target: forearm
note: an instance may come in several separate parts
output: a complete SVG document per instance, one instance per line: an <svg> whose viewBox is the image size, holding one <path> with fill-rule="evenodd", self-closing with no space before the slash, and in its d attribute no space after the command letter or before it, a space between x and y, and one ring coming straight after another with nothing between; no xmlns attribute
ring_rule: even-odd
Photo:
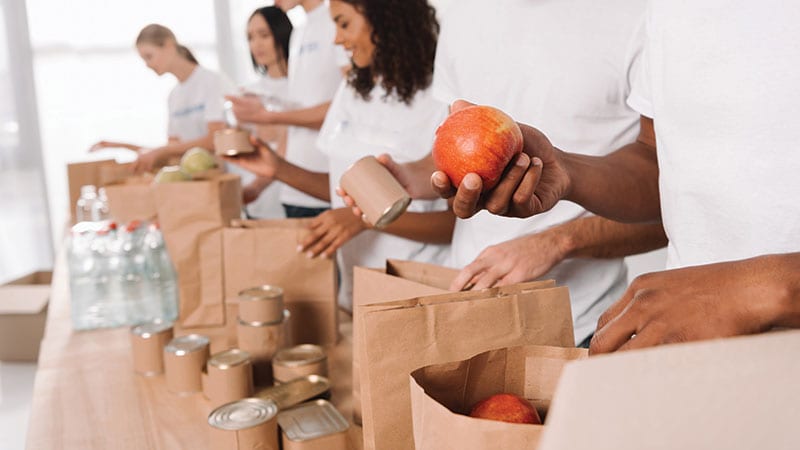
<svg viewBox="0 0 800 450"><path fill-rule="evenodd" d="M276 112L274 111L265 111L261 114L268 115L270 118L263 121L265 123L273 123L303 127L318 130L322 125L331 102L327 102L308 108Z"/></svg>
<svg viewBox="0 0 800 450"><path fill-rule="evenodd" d="M452 238L455 221L455 215L449 210L444 211L428 212L423 213L419 212L407 212L403 214L396 220L380 231L408 239L426 243L439 244L449 244Z"/></svg>
<svg viewBox="0 0 800 450"><path fill-rule="evenodd" d="M558 242L558 247L563 249L565 257L603 258L603 259L618 258L646 252L664 247L667 243L667 238L661 223L647 224L626 224L599 217L593 216L570 221L542 232L549 235Z"/></svg>
<svg viewBox="0 0 800 450"><path fill-rule="evenodd" d="M660 205L658 181L658 169L655 150L639 141L626 146L607 156L599 157L568 153L564 153L564 163L570 175L571 185L565 198L578 204L598 215L623 222L647 222L660 221Z"/></svg>
<svg viewBox="0 0 800 450"><path fill-rule="evenodd" d="M330 202L330 194L329 177L328 173L313 172L302 168L291 163L281 158L275 173L275 179L319 199Z"/></svg>
<svg viewBox="0 0 800 450"><path fill-rule="evenodd" d="M770 324L774 327L800 328L800 253L781 254L762 256L753 260L763 271L759 277L769 291L759 298L753 298L754 302L766 301L772 303Z"/></svg>
<svg viewBox="0 0 800 450"><path fill-rule="evenodd" d="M200 138L192 140L174 142L162 147L165 156L170 157L180 157L187 151L192 148L197 147L208 149L213 151L213 136L210 134Z"/></svg>

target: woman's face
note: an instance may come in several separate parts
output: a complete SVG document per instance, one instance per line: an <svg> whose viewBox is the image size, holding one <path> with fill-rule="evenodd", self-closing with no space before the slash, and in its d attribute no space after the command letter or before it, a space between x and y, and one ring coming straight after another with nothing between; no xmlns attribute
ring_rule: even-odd
<svg viewBox="0 0 800 450"><path fill-rule="evenodd" d="M336 32L335 43L341 45L350 53L353 64L359 68L365 68L372 65L375 51L375 45L371 40L372 27L361 13L352 5L340 0L330 0L330 14L336 25Z"/></svg>
<svg viewBox="0 0 800 450"><path fill-rule="evenodd" d="M271 30L263 16L260 14L255 14L250 20L247 27L247 37L250 51L258 65L265 66L269 66L276 63L279 58L275 48L275 41Z"/></svg>
<svg viewBox="0 0 800 450"><path fill-rule="evenodd" d="M167 69L171 60L171 56L167 45L163 46L159 46L147 43L142 43L137 46L137 50L143 60L148 67L160 76L167 72Z"/></svg>

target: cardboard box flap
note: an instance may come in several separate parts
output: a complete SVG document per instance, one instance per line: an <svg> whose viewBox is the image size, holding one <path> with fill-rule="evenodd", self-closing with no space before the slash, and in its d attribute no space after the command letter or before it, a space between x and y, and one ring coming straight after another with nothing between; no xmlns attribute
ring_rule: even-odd
<svg viewBox="0 0 800 450"><path fill-rule="evenodd" d="M0 287L0 314L37 314L43 310L49 301L51 289L49 285L32 285L28 286L22 285L10 285Z"/></svg>
<svg viewBox="0 0 800 450"><path fill-rule="evenodd" d="M50 285L52 281L52 271L46 270L40 270L12 280L6 283L6 285Z"/></svg>
<svg viewBox="0 0 800 450"><path fill-rule="evenodd" d="M753 336L668 346L591 358L565 366L553 399L541 445L542 450L568 449L572 450L705 449L749 450L758 448L781 449L798 449L797 424L800 420L800 357L800 331L786 331Z"/></svg>

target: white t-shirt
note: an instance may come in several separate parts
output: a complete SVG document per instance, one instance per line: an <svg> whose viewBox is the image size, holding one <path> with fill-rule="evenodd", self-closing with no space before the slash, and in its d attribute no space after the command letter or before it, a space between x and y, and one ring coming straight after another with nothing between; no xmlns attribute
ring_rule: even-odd
<svg viewBox="0 0 800 450"><path fill-rule="evenodd" d="M233 92L232 83L224 76L197 65L189 77L183 82L176 85L170 93L168 99L168 136L182 141L198 139L207 135L208 131L207 125L209 122L224 121L224 113L223 109L224 95Z"/></svg>
<svg viewBox="0 0 800 450"><path fill-rule="evenodd" d="M341 198L334 193L342 174L355 162L364 156L388 153L398 162L408 162L420 159L427 155L430 151L436 129L447 114L446 105L435 100L429 90L418 92L410 106L393 97L382 99L386 91L378 85L373 89L370 101L365 101L343 81L332 103L319 135L319 147L327 154L330 164L330 179L333 209L345 206ZM338 252L338 260L341 273L340 304L347 309L352 309L352 279L354 266L383 267L387 258L393 258L439 264L446 263L448 245L427 244L367 229L341 247ZM447 210L447 204L445 200L425 201L414 200L407 211L421 212Z"/></svg>
<svg viewBox="0 0 800 450"><path fill-rule="evenodd" d="M773 0L734 3L716 0L700 2L650 1L645 29L646 39L640 70L635 74L629 104L643 115L654 119L657 140L662 218L669 240L667 263L671 268L742 259L764 254L800 251L800 154L798 150L800 107L800 50L800 3Z"/></svg>
<svg viewBox="0 0 800 450"><path fill-rule="evenodd" d="M458 98L498 107L519 121L533 125L544 132L558 148L586 154L603 155L635 140L638 132L638 115L624 104L629 92L628 72L636 53L636 29L643 19L644 0L565 0L542 2L523 0L500 0L488 7L484 1L465 0L453 5L443 19L434 75L434 94L448 103ZM575 328L575 338L578 343L594 331L600 314L624 293L627 271L622 259L567 259L545 276L569 287ZM561 202L549 212L527 219L503 218L484 211L469 219L457 221L452 246L452 266L460 268L471 262L487 247L588 215L584 209L570 202Z"/></svg>
<svg viewBox="0 0 800 450"><path fill-rule="evenodd" d="M280 204L279 195L282 183L275 181L268 186L259 196L256 200L245 206L248 216L259 219L275 219L284 218L285 214ZM273 102L277 105L286 103L288 96L288 77L275 78L265 75L259 77L258 81L243 88L246 92L257 94L270 103L269 107L273 107ZM241 176L242 186L249 184L256 178L254 174L234 164L228 164L228 170Z"/></svg>
<svg viewBox="0 0 800 450"><path fill-rule="evenodd" d="M293 30L290 40L288 76L289 80L289 99L295 108L308 108L331 100L342 79L341 67L348 65L349 61L343 49L334 43L335 35L335 25L329 15L329 10L327 4L322 4L308 13L305 24ZM316 146L318 131L309 128L292 126L288 128L286 160L296 165L313 172L327 172L328 164L325 156ZM327 207L328 203L288 186L283 185L280 198L283 203L291 205L316 208Z"/></svg>

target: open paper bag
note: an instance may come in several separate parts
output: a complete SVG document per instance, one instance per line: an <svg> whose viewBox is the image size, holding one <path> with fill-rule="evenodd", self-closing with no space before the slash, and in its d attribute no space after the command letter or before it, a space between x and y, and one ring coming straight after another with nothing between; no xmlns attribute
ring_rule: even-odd
<svg viewBox="0 0 800 450"><path fill-rule="evenodd" d="M354 305L353 328L353 417L356 423L362 423L362 415L359 373L360 368L359 349L363 341L358 324L360 323L357 306L413 298L422 296L446 293L449 284L459 271L452 269L419 262L395 260L387 260L385 269L376 269L360 267L354 267L353 307Z"/></svg>
<svg viewBox="0 0 800 450"><path fill-rule="evenodd" d="M206 179L197 179L192 181L154 184L155 202L158 213L158 218L167 248L178 275L179 301L179 325L184 328L205 327L220 327L226 324L226 312L224 302L223 267L223 228L241 215L242 201L240 178L236 175L222 174Z"/></svg>
<svg viewBox="0 0 800 450"><path fill-rule="evenodd" d="M570 361L587 357L587 350L569 347L523 346L487 351L466 360L428 366L412 372L410 379L415 449L420 450L478 450L491 448L506 449L535 449L544 427L540 425L516 424L474 418L467 416L474 404L492 395L500 393L511 393L527 399L536 407L540 417L544 419L564 365Z"/></svg>
<svg viewBox="0 0 800 450"><path fill-rule="evenodd" d="M554 281L542 281L476 291L450 293L412 299L359 306L360 330L365 345L359 346L360 373L365 449L404 450L413 448L412 418L408 377L412 371L428 365L465 359L480 352L504 347L535 344L567 347L574 346L573 330L568 290L564 287L555 287Z"/></svg>
<svg viewBox="0 0 800 450"><path fill-rule="evenodd" d="M297 245L306 236L309 219L286 219L278 220L236 221L232 226L224 230L225 299L228 304L238 304L237 294L244 289L267 284L279 287L284 290L284 301L291 314L292 343L297 344L307 343L322 344L333 344L338 340L337 293L335 265L331 259L323 258L310 259L297 251Z"/></svg>

